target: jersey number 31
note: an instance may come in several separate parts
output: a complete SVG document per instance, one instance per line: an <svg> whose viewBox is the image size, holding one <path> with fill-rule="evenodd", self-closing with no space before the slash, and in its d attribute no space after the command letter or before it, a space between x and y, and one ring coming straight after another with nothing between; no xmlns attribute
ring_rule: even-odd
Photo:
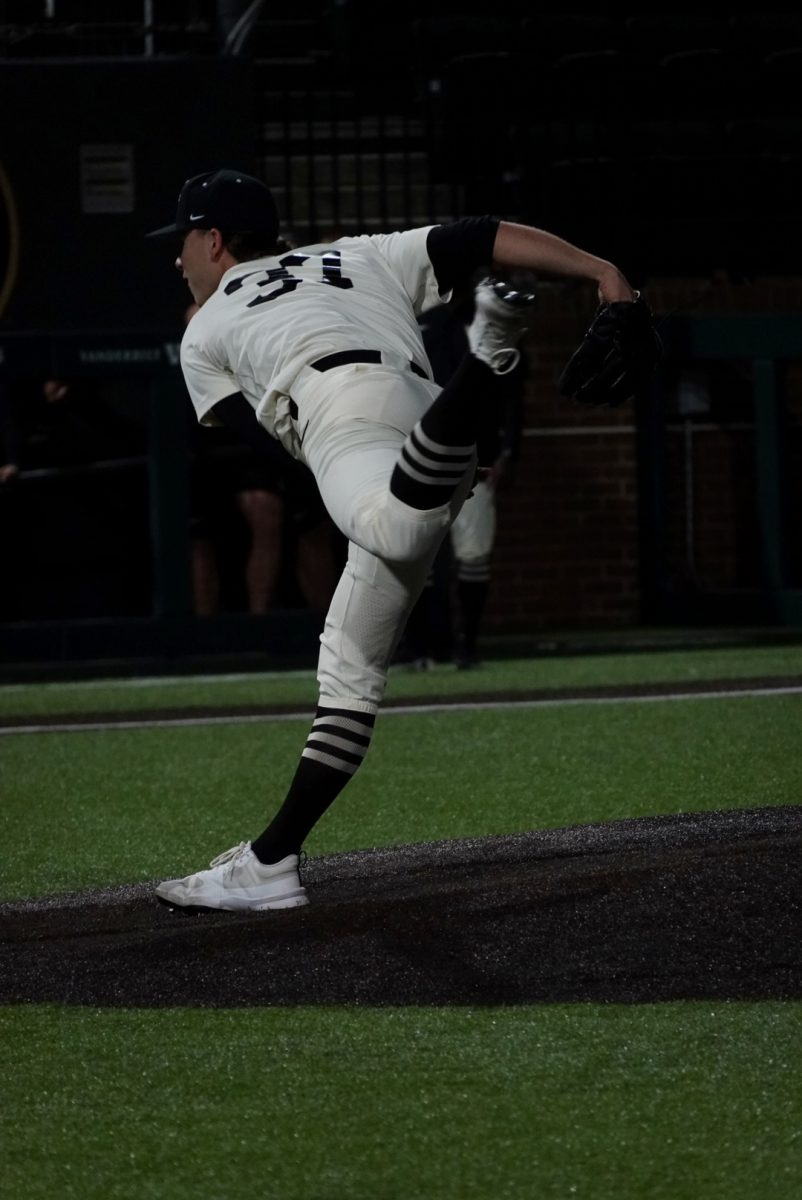
<svg viewBox="0 0 802 1200"><path fill-rule="evenodd" d="M264 272L263 277L257 281L257 287L264 288L281 281L281 286L271 291L256 297L248 303L247 307L254 307L275 299L280 296L293 291L304 282L316 282L339 288L348 289L354 286L352 280L342 276L340 251L327 251L320 255L289 254L279 260L279 267ZM296 276L292 276L287 268L301 265L313 257L320 258L322 269L322 278L316 281L306 280ZM230 282L225 288L225 293L230 295L240 289L248 275L244 275ZM252 271L249 275L257 273Z"/></svg>

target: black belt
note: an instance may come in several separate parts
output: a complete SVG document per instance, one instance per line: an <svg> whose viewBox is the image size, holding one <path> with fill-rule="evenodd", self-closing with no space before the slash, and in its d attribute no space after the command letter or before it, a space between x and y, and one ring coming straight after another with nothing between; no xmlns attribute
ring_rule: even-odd
<svg viewBox="0 0 802 1200"><path fill-rule="evenodd" d="M356 363L382 363L382 352L377 350L353 350L337 352L326 356L311 364L313 369L323 372L338 366ZM411 359L408 366L414 373L423 378L429 379L427 372Z"/></svg>

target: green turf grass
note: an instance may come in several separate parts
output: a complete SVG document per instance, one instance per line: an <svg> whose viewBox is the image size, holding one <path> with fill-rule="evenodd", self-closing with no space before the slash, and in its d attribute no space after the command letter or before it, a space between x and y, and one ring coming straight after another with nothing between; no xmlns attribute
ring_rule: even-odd
<svg viewBox="0 0 802 1200"><path fill-rule="evenodd" d="M552 708L383 716L364 764L307 843L311 853L456 837L477 836L645 815L799 803L802 796L802 758L798 751L802 696L556 706ZM0 832L5 855L0 895L7 898L182 873L206 865L211 857L242 839L255 836L282 798L308 731L306 720L251 725L23 735L4 737L0 759Z"/></svg>
<svg viewBox="0 0 802 1200"><path fill-rule="evenodd" d="M4 1081L0 1118L0 1196L15 1200L470 1200L793 1200L802 1193L802 1099L799 1080L801 1004L715 1002L649 1006L569 1005L500 1009L329 1009L108 1011L31 1006L0 1009ZM623 816L799 802L802 780L798 741L802 699L778 696L383 718L365 764L309 842L310 852L561 825ZM259 826L291 776L308 723L4 737L0 748L3 896L20 896L138 879L194 867ZM793 671L785 650L774 666L748 652L546 660L556 685L641 679ZM478 686L480 672L449 677ZM429 676L404 677L416 693ZM519 679L532 667L514 664Z"/></svg>
<svg viewBox="0 0 802 1200"><path fill-rule="evenodd" d="M691 682L708 679L752 677L762 675L802 675L802 646L754 647L629 654L605 654L492 661L473 671L458 671L446 663L429 672L415 672L400 666L392 668L387 693L389 698L432 695L459 695L477 691L541 689L666 681ZM130 680L0 686L0 716L139 710L155 708L240 704L297 704L301 710L313 711L317 696L313 671L196 679Z"/></svg>
<svg viewBox="0 0 802 1200"><path fill-rule="evenodd" d="M802 1005L774 1003L687 1003L656 1006L582 1005L500 1009L145 1011L39 1008L0 1010L6 1080L0 1122L4 1151L0 1194L14 1200L428 1200L565 1200L790 1200L802 1194L802 1087L798 1068Z"/></svg>

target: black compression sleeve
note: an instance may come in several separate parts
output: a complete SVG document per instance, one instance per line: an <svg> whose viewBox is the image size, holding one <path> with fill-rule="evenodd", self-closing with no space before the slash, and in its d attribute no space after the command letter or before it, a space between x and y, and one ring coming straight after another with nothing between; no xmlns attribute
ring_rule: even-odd
<svg viewBox="0 0 802 1200"><path fill-rule="evenodd" d="M468 284L474 272L481 267L489 267L492 261L494 243L501 219L491 216L461 218L449 224L433 226L427 237L427 249L441 291L447 291L460 284Z"/></svg>
<svg viewBox="0 0 802 1200"><path fill-rule="evenodd" d="M242 393L237 392L216 403L211 410L216 418L227 427L238 433L252 450L261 455L283 464L285 460L285 454L280 445L258 422L253 408Z"/></svg>

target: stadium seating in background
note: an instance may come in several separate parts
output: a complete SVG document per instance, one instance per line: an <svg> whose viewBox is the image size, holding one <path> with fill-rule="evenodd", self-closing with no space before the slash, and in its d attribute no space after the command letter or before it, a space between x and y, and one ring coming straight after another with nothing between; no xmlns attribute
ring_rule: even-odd
<svg viewBox="0 0 802 1200"><path fill-rule="evenodd" d="M716 12L708 11L697 12L684 10L664 11L642 12L624 18L622 29L622 45L632 54L652 63L660 61L665 55L689 50L712 49L724 49L731 43L727 19Z"/></svg>
<svg viewBox="0 0 802 1200"><path fill-rule="evenodd" d="M802 9L794 8L783 11L763 11L735 12L730 18L727 26L729 43L734 49L754 55L761 59L767 55L787 47L802 46Z"/></svg>
<svg viewBox="0 0 802 1200"><path fill-rule="evenodd" d="M793 231L800 203L799 158L769 154L736 154L724 152L717 155L705 154L698 157L654 157L641 163L633 182L632 238L653 275L699 274L709 276L719 270L737 278L799 270L802 253Z"/></svg>
<svg viewBox="0 0 802 1200"><path fill-rule="evenodd" d="M445 169L466 188L466 202L471 211L500 209L512 216L520 205L517 190L520 177L523 135L533 108L537 106L536 81L526 70L526 57L512 53L491 51L451 57L442 70L438 110L439 145L435 157L436 170Z"/></svg>
<svg viewBox="0 0 802 1200"><path fill-rule="evenodd" d="M466 15L417 17L411 24L412 42L414 48L415 70L419 80L430 90L437 90L445 64L466 55L497 52L506 53L514 51L517 45L520 24L516 19L497 14L487 16L472 16Z"/></svg>
<svg viewBox="0 0 802 1200"><path fill-rule="evenodd" d="M565 55L607 49L623 49L623 26L621 20L605 12L586 12L576 13L541 11L537 15L524 17L520 24L519 39L520 49L538 61L554 62Z"/></svg>
<svg viewBox="0 0 802 1200"><path fill-rule="evenodd" d="M596 252L616 260L620 259L619 249L625 238L628 208L622 208L618 194L630 195L629 182L617 160L604 156L580 158L572 156L547 163L543 172L540 211L537 223L580 245L592 246Z"/></svg>
<svg viewBox="0 0 802 1200"><path fill-rule="evenodd" d="M742 119L738 118L725 122L722 134L722 146L732 153L760 154L797 155L802 147L802 108L794 117L790 116L786 119L759 117Z"/></svg>
<svg viewBox="0 0 802 1200"><path fill-rule="evenodd" d="M521 0L483 11L455 0L413 0L402 10L361 0L295 0L293 6L266 3L257 15L247 47L261 108L258 158L277 192L284 220L302 238L354 227L382 228L485 211L542 224L553 221L588 245L597 235L626 254L639 254L639 229L656 252L655 268L684 274L711 259L743 262L750 256L757 269L788 270L796 255L790 212L799 202L802 54L802 10L737 12L722 16L711 10L663 10L634 12L539 10ZM155 4L153 24L145 25L141 0L120 0L106 19L83 20L92 5L58 0L53 18L27 21L28 4L4 3L0 42L6 57L106 55L207 57L221 52L216 5L189 0Z"/></svg>
<svg viewBox="0 0 802 1200"><path fill-rule="evenodd" d="M738 115L747 116L752 112L754 103L753 89L748 83L756 75L756 64L740 54L717 48L696 49L669 52L659 60L654 79L654 114L665 122L698 120L719 121Z"/></svg>
<svg viewBox="0 0 802 1200"><path fill-rule="evenodd" d="M649 108L650 79L638 60L618 49L601 49L576 51L560 56L548 66L543 88L549 98L549 112L573 127L574 145L565 147L565 152L572 152L581 157L629 152L628 129L634 112Z"/></svg>
<svg viewBox="0 0 802 1200"><path fill-rule="evenodd" d="M559 159L548 164L542 174L538 222L568 238L593 247L621 264L638 287L647 284L649 277L699 274L707 278L721 271L734 278L802 270L802 251L795 233L802 196L802 167L798 156L771 154L736 154L725 151L687 155L653 154L632 162L607 157ZM766 215L767 195L772 197L771 213Z"/></svg>
<svg viewBox="0 0 802 1200"><path fill-rule="evenodd" d="M629 126L628 135L632 156L638 158L666 156L676 158L687 156L696 159L708 155L720 154L728 141L728 122L724 120L695 119L668 121L636 114Z"/></svg>
<svg viewBox="0 0 802 1200"><path fill-rule="evenodd" d="M799 118L802 107L802 41L799 44L767 53L761 61L758 82L757 108L766 115L781 120Z"/></svg>

